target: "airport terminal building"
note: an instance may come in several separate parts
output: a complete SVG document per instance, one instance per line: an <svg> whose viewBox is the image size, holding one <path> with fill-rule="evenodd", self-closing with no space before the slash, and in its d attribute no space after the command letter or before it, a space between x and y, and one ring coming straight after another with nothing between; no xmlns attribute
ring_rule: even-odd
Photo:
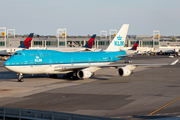
<svg viewBox="0 0 180 120"><path fill-rule="evenodd" d="M172 39L165 39L167 40L162 39L158 40L159 39L153 39L152 36L148 35L127 35L125 46L126 47L132 47L138 39L139 41L139 47L155 48L164 47L180 47L180 40L173 41ZM91 36L87 37L83 37L69 38L64 39L66 38L39 38L35 37L33 38L31 43L31 47L40 47L44 48L49 47L65 47L65 41L68 41L67 42L67 47L81 47L85 45ZM25 38L0 38L0 47L17 47L23 42ZM97 36L95 40L94 45L93 47L99 49L106 49L108 45L109 45L113 38L113 36L111 37L111 41L109 38L99 39L101 38Z"/></svg>

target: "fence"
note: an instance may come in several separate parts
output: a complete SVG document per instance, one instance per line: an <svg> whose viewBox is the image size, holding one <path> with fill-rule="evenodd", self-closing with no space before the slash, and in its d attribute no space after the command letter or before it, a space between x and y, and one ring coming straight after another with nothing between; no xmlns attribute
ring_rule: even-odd
<svg viewBox="0 0 180 120"><path fill-rule="evenodd" d="M38 110L22 109L12 108L0 107L0 119L6 120L6 118L10 119L14 119L25 120L23 119L30 120L121 120L119 119L111 118L101 117L91 116L76 114L67 113L59 112L46 111Z"/></svg>

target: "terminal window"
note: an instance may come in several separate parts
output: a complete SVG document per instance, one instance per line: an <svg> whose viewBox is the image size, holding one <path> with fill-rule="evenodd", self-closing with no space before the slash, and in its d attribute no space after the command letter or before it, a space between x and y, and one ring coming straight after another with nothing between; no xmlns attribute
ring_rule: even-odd
<svg viewBox="0 0 180 120"><path fill-rule="evenodd" d="M143 41L143 45L153 45L153 42L147 41Z"/></svg>
<svg viewBox="0 0 180 120"><path fill-rule="evenodd" d="M65 42L59 42L59 46L65 46Z"/></svg>
<svg viewBox="0 0 180 120"><path fill-rule="evenodd" d="M98 45L109 45L109 41L98 41Z"/></svg>
<svg viewBox="0 0 180 120"><path fill-rule="evenodd" d="M136 42L137 41L131 41L131 45L134 45Z"/></svg>
<svg viewBox="0 0 180 120"><path fill-rule="evenodd" d="M159 42L154 42L154 45L159 45Z"/></svg>
<svg viewBox="0 0 180 120"><path fill-rule="evenodd" d="M46 45L49 46L57 46L57 41L46 41Z"/></svg>
<svg viewBox="0 0 180 120"><path fill-rule="evenodd" d="M5 42L4 41L0 41L0 46L5 46Z"/></svg>
<svg viewBox="0 0 180 120"><path fill-rule="evenodd" d="M42 45L42 41L34 41L34 45Z"/></svg>

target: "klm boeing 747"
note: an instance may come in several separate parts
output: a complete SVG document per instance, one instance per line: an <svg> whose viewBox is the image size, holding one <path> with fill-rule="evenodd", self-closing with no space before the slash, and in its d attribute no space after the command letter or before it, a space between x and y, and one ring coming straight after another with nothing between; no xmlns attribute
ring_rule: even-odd
<svg viewBox="0 0 180 120"><path fill-rule="evenodd" d="M176 64L178 60L177 60L170 64L169 63L155 64L109 64L121 59L126 56L128 56L125 51L119 51L124 45L127 33L129 26L129 24L124 24L108 47L105 51L85 52L64 52L49 50L23 50L15 52L13 56L8 59L4 64L5 67L11 71L16 72L19 76L18 81L20 82L24 81L23 78L23 74L52 74L53 78L54 77L58 76L55 74L67 74L63 77L68 78L74 78L79 79L90 78L93 74L96 71L104 67L110 67L117 68L118 74L121 76L129 76L137 66L142 65L172 65Z"/></svg>

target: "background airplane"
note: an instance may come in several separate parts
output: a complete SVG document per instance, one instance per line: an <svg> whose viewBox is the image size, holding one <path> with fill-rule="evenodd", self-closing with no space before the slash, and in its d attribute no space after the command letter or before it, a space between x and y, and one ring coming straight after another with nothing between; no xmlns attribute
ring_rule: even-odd
<svg viewBox="0 0 180 120"><path fill-rule="evenodd" d="M127 54L131 54L137 52L137 48L139 44L139 41L136 41L136 42L131 49L128 49L124 47L123 50L126 51Z"/></svg>
<svg viewBox="0 0 180 120"><path fill-rule="evenodd" d="M88 78L92 76L94 72L102 68L106 67L117 68L118 74L121 76L129 76L137 66L142 65L172 65L176 64L178 60L175 61L171 64L166 63L158 64L110 64L123 58L129 55L124 51L119 51L120 48L124 47L124 45L129 25L130 24L124 24L106 50L102 51L88 52L64 52L49 50L23 50L15 52L13 56L8 59L4 64L5 67L11 71L18 73L19 76L18 81L20 82L24 81L23 78L23 74L53 74L50 76L55 77L57 77L56 73L57 74L62 74L66 73L65 78L69 78L80 79Z"/></svg>
<svg viewBox="0 0 180 120"><path fill-rule="evenodd" d="M159 48L155 50L157 55L173 55L178 56L178 52L180 52L178 50L180 49L167 48ZM158 52L157 53L157 51L158 51Z"/></svg>
<svg viewBox="0 0 180 120"><path fill-rule="evenodd" d="M3 60L7 60L7 57L6 56L12 56L12 54L15 54L13 53L19 50L25 49L29 49L29 48L31 44L31 43L34 33L30 33L29 35L24 41L18 48L16 47L12 47L0 48L0 56L4 56L6 57L3 57Z"/></svg>
<svg viewBox="0 0 180 120"><path fill-rule="evenodd" d="M96 34L93 34L93 35L88 41L85 46L81 47L48 47L45 49L49 50L53 50L65 52L70 52L85 51L97 51L101 49L94 49L92 48L95 40Z"/></svg>

